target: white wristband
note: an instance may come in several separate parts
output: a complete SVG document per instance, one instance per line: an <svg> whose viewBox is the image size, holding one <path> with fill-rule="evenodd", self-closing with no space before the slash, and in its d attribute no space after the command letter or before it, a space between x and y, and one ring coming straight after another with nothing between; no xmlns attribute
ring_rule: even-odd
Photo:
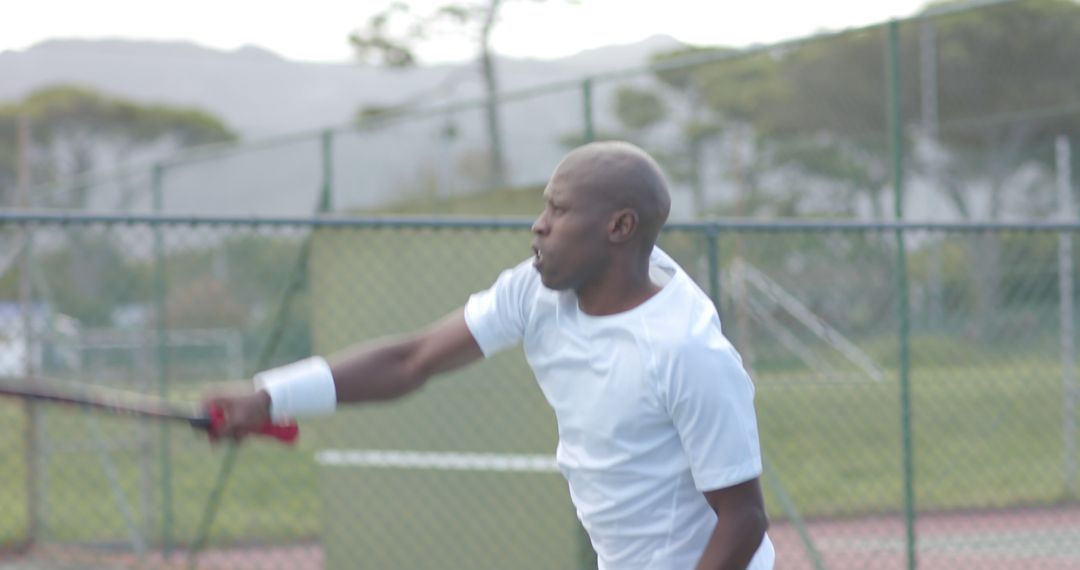
<svg viewBox="0 0 1080 570"><path fill-rule="evenodd" d="M300 416L325 415L333 412L336 406L336 390L330 368L324 357L314 356L291 364L257 373L254 378L256 389L264 389L271 398L270 412L272 421L278 423Z"/></svg>

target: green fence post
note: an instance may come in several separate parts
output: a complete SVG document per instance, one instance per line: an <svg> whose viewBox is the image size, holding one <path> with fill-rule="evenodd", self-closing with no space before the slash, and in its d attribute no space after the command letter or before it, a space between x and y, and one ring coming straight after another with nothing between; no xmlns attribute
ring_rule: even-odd
<svg viewBox="0 0 1080 570"><path fill-rule="evenodd" d="M582 83L583 122L583 138L585 143L594 142L595 136L593 114L592 79L587 77Z"/></svg>
<svg viewBox="0 0 1080 570"><path fill-rule="evenodd" d="M707 250L709 278L709 294L713 301L718 314L722 318L721 309L720 284L719 273L718 232L716 226L710 226L706 231L706 244Z"/></svg>
<svg viewBox="0 0 1080 570"><path fill-rule="evenodd" d="M1076 413L1076 395L1074 365L1075 361L1073 255L1073 236L1071 232L1059 232L1058 237L1058 274L1060 337L1060 353L1062 377L1063 416L1062 430L1063 438L1063 495L1066 500L1073 501L1077 498L1076 479L1077 470ZM1071 146L1068 136L1060 135L1055 139L1055 158L1058 196L1057 203L1060 219L1066 222L1076 221L1073 211L1071 181Z"/></svg>
<svg viewBox="0 0 1080 570"><path fill-rule="evenodd" d="M26 471L26 509L27 523L25 548L33 548L38 543L43 526L41 502L44 478L40 471L42 456L40 437L41 409L36 402L26 398L23 403L24 417L24 436ZM22 339L25 344L26 354L23 371L27 382L33 381L33 337L32 320L33 288L31 278L33 261L32 256L33 227L28 224L22 228L23 241L19 253L19 276L18 295L22 320ZM31 204L29 154L31 135L30 117L25 111L17 115L16 153L17 203L20 208L29 208Z"/></svg>
<svg viewBox="0 0 1080 570"><path fill-rule="evenodd" d="M828 570L824 560L814 543L809 531L794 502L771 463L763 451L762 458L763 476L766 482L770 486L789 522L795 530L801 541L814 570Z"/></svg>
<svg viewBox="0 0 1080 570"><path fill-rule="evenodd" d="M322 175L321 188L318 209L318 213L327 213L333 210L333 130L323 130L321 137L321 155Z"/></svg>
<svg viewBox="0 0 1080 570"><path fill-rule="evenodd" d="M907 564L908 570L914 570L917 566L915 519L914 473L910 374L908 289L904 232L898 225L894 231L897 251L896 266L897 301L896 306L899 330L899 375L901 410L903 486ZM888 23L887 64L888 75L889 129L895 218L898 222L903 220L903 124L902 119L899 50L899 21L893 20Z"/></svg>
<svg viewBox="0 0 1080 570"><path fill-rule="evenodd" d="M167 289L165 277L164 243L161 226L155 223L153 236L154 246L154 264L156 347L159 398L168 399L168 362L167 331L165 321L165 298ZM162 494L161 501L161 535L163 554L167 559L171 554L172 546L172 515L171 462L169 429L168 422L160 422L160 453ZM154 212L160 214L163 209L163 184L165 169L163 163L156 163L152 170L152 203Z"/></svg>
<svg viewBox="0 0 1080 570"><path fill-rule="evenodd" d="M772 489L786 516L800 538L815 570L825 570L826 566L794 502L791 498L779 475L762 452L763 478ZM709 276L709 295L719 315L721 311L721 288L719 276L720 271L718 241L718 227L713 223L706 230L707 265Z"/></svg>

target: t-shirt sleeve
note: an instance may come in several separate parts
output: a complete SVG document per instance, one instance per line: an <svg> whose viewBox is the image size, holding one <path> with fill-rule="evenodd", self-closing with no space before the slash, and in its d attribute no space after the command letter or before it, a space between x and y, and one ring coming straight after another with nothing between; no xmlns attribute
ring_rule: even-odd
<svg viewBox="0 0 1080 570"><path fill-rule="evenodd" d="M472 294L465 305L464 315L469 329L485 357L489 357L502 350L516 344L522 339L527 321L532 295L537 287L538 277L530 259L523 262L514 268L503 271L489 289Z"/></svg>
<svg viewBox="0 0 1080 570"><path fill-rule="evenodd" d="M717 330L712 339L682 348L670 358L660 396L670 415L688 459L695 485L702 492L733 486L760 476L762 467L756 415L753 407L754 387L735 349Z"/></svg>

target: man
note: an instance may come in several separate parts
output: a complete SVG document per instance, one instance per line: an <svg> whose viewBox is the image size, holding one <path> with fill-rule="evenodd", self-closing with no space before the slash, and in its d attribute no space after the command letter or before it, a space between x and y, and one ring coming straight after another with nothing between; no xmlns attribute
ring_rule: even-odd
<svg viewBox="0 0 1080 570"><path fill-rule="evenodd" d="M316 357L256 375L256 393L211 401L225 412L227 433L239 438L268 421L331 411L339 403L392 399L421 387L430 377L462 366L520 342L542 390L556 414L559 438L556 456L578 514L596 550L600 569L772 568L774 558L758 478L762 470L751 382L736 351L722 334L716 309L688 275L654 243L669 213L670 199L660 168L644 151L623 142L589 143L571 152L557 167L544 193L545 207L532 226L534 258L502 273L490 289L472 295L464 307L418 334L356 346L327 361Z"/></svg>

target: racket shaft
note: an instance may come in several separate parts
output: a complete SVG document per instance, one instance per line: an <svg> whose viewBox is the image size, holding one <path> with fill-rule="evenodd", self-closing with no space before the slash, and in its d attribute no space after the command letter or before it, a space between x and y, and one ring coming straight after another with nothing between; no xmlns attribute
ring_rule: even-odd
<svg viewBox="0 0 1080 570"><path fill-rule="evenodd" d="M36 387L29 388L5 386L0 385L0 395L12 396L36 401L60 404L96 409L116 414L168 420L189 421L196 417L193 412L186 412L168 407L156 402L121 402L118 398L93 396L86 394L77 394L48 390Z"/></svg>
<svg viewBox="0 0 1080 570"><path fill-rule="evenodd" d="M82 394L41 386L15 385L0 383L0 395L17 397L30 400L96 409L113 414L176 421L184 421L194 427L205 431L213 437L219 436L224 425L224 414L215 408L203 413L197 413L193 405L190 410L182 409L178 406L140 395L121 397L117 394L108 393L98 394ZM268 423L251 433L255 435L268 437L290 445L298 439L298 426L294 423L279 425Z"/></svg>

